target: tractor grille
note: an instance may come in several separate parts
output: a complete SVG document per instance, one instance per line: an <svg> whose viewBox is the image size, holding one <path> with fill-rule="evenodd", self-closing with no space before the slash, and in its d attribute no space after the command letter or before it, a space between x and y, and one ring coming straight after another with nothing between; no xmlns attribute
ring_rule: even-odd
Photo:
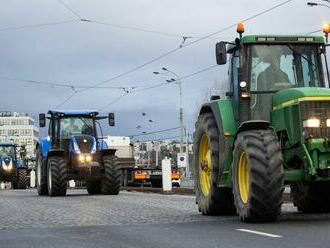
<svg viewBox="0 0 330 248"><path fill-rule="evenodd" d="M327 127L326 122L327 119L330 119L330 101L306 101L300 103L301 115L302 120L306 120L313 117L318 118L321 120L321 124L320 128L304 128L305 133L304 137L306 138L310 137L311 138L321 138L330 137L330 127Z"/></svg>
<svg viewBox="0 0 330 248"><path fill-rule="evenodd" d="M75 136L77 143L81 152L84 153L90 153L94 142L94 137L87 135L78 135L80 136Z"/></svg>

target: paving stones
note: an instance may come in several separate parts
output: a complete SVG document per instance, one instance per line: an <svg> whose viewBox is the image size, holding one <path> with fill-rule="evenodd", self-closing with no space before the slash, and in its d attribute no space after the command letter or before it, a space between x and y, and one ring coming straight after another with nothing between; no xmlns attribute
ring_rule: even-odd
<svg viewBox="0 0 330 248"><path fill-rule="evenodd" d="M115 196L95 195L89 196L85 190L69 190L67 197L58 197L38 196L35 190L4 190L0 192L0 229L37 228L73 226L124 225L166 223L182 223L202 221L225 221L231 219L239 221L237 216L219 217L214 217L204 216L198 213L194 196L170 195L165 195L149 193L128 192L122 191L119 195ZM287 212L296 211L291 204L285 204L282 209Z"/></svg>

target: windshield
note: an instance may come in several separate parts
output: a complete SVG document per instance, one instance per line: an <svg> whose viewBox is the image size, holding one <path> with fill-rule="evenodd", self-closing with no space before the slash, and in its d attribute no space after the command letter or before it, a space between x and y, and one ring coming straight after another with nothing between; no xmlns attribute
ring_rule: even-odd
<svg viewBox="0 0 330 248"><path fill-rule="evenodd" d="M324 85L321 66L319 60L318 46L312 45L295 45L291 44L283 45L276 45L273 44L269 45L251 45L250 82L250 91L276 91L282 89L293 87L323 87Z"/></svg>
<svg viewBox="0 0 330 248"><path fill-rule="evenodd" d="M67 118L62 118L60 121L60 137L63 139L70 139L72 135L94 135L94 127L93 120L92 118L78 117L65 117Z"/></svg>
<svg viewBox="0 0 330 248"><path fill-rule="evenodd" d="M11 156L9 157L15 158L15 147L13 146L0 146L0 157L7 156Z"/></svg>
<svg viewBox="0 0 330 248"><path fill-rule="evenodd" d="M294 44L276 45L273 44L269 45L252 45L250 51L251 56L250 65L250 74L251 112L251 118L254 119L270 120L270 114L272 106L272 97L273 93L279 90L294 87L324 87L324 82L322 74L322 68L318 51L318 46L312 45L292 45Z"/></svg>

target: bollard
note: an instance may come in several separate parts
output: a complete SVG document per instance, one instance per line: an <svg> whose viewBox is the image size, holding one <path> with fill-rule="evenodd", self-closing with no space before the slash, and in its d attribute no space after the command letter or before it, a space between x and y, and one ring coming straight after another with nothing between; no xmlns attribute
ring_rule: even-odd
<svg viewBox="0 0 330 248"><path fill-rule="evenodd" d="M168 193L172 191L172 186L171 169L171 160L169 159L163 159L162 162L162 182L163 192L167 192Z"/></svg>
<svg viewBox="0 0 330 248"><path fill-rule="evenodd" d="M31 170L30 175L30 187L32 188L36 187L36 175L34 170Z"/></svg>

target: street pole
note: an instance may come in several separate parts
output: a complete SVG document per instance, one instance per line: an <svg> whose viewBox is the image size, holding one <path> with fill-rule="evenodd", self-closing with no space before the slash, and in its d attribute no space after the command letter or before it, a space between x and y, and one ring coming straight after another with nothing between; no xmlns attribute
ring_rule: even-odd
<svg viewBox="0 0 330 248"><path fill-rule="evenodd" d="M183 114L182 97L182 85L180 80L178 81L179 89L180 105L180 111L179 113L180 117L179 115L180 121L180 153L183 153L183 147L184 131L183 118Z"/></svg>
<svg viewBox="0 0 330 248"><path fill-rule="evenodd" d="M184 134L184 122L182 98L182 83L178 74L164 67L161 69L172 74L176 77L176 80L172 79L171 80L167 80L167 82L175 82L178 84L179 88L179 111L180 129L180 153L183 153Z"/></svg>

